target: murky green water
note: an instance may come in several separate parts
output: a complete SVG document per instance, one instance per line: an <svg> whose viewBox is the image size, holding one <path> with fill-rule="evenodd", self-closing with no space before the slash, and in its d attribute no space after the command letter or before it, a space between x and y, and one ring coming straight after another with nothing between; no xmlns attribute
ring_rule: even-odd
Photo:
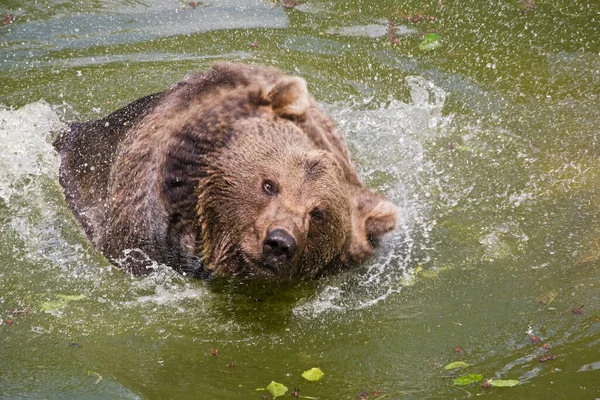
<svg viewBox="0 0 600 400"><path fill-rule="evenodd" d="M255 391L275 380L307 396L329 399L387 398L465 398L478 395L512 399L600 399L600 38L600 3L581 0L527 3L516 1L308 1L294 8L256 0L203 2L195 7L176 1L2 1L0 19L16 21L0 26L0 103L8 108L0 111L0 354L0 398L157 398L260 399L268 392ZM65 121L97 118L144 95L162 90L191 71L204 69L217 60L268 64L305 77L313 94L324 103L346 134L362 178L396 202L401 209L399 230L387 238L377 259L358 269L319 281L280 286L269 283L190 280L163 269L146 278L134 278L113 267L90 246L65 204L57 178L58 160L48 141ZM477 384L458 388L443 366L459 359L473 365L453 374L478 373L489 379L520 379L519 387L483 389ZM438 32L443 46L431 52L418 51L424 33ZM300 374L313 366L326 372L320 382L305 382ZM389 33L389 21L396 23L394 36ZM11 313L29 307L29 315ZM540 363L550 352L557 358ZM571 312L583 304L582 315Z"/></svg>

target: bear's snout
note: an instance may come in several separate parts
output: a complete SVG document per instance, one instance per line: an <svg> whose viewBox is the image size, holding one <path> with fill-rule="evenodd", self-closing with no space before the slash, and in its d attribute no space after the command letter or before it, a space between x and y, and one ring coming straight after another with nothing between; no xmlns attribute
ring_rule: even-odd
<svg viewBox="0 0 600 400"><path fill-rule="evenodd" d="M263 258L265 263L271 267L275 267L282 263L290 260L293 256L297 248L297 243L294 237L283 229L274 229L267 234L263 244Z"/></svg>

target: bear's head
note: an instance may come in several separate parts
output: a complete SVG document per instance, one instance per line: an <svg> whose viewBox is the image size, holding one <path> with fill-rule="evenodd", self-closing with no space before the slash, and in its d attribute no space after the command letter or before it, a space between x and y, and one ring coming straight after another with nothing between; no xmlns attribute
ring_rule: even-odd
<svg viewBox="0 0 600 400"><path fill-rule="evenodd" d="M323 115L307 92L305 82L299 78L280 77L272 82L248 89L248 98L252 106L245 104L240 109L230 108L236 116L227 120L225 131L234 133L219 151L210 154L210 167L197 189L197 215L200 222L202 259L216 276L244 275L283 278L312 277L340 269L344 265L359 262L371 255L377 238L395 227L397 207L362 186L349 162L344 159L345 143L339 152L328 150L336 145L326 144L332 125L324 128L325 133L317 132ZM224 101L221 97L219 104L242 104L242 101ZM234 99L240 98L240 89L236 88Z"/></svg>
<svg viewBox="0 0 600 400"><path fill-rule="evenodd" d="M283 278L312 277L336 270L345 265L362 261L373 253L374 239L395 227L397 208L368 189L349 187L338 163L329 152L303 147L301 137L292 124L268 123L259 120L240 123L246 131L254 134L244 136L231 143L231 148L207 189L201 194L198 208L202 223L204 257L217 275L241 274Z"/></svg>

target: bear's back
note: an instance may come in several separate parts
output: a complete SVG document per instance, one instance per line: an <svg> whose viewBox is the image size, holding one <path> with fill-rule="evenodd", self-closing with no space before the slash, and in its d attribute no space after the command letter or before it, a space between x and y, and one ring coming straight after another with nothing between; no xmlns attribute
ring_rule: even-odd
<svg viewBox="0 0 600 400"><path fill-rule="evenodd" d="M161 93L157 93L139 99L99 120L83 123L75 123L70 125L68 129L62 132L54 143L55 148L59 154L61 161L59 179L62 186L68 203L90 239L97 245L103 234L103 228L106 222L108 202L107 195L111 169L120 145L132 127L152 111L153 107L159 100Z"/></svg>

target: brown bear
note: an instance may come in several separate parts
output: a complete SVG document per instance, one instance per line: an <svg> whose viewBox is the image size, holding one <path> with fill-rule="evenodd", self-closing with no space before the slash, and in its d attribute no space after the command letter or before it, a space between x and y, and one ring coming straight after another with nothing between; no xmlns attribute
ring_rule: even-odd
<svg viewBox="0 0 600 400"><path fill-rule="evenodd" d="M113 262L136 274L146 273L156 262L168 265L183 273L201 277L216 276L252 276L290 279L320 276L364 259L373 253L373 245L381 235L396 227L397 207L363 186L350 160L347 146L329 118L310 95L303 79L284 75L277 69L220 62L204 73L190 75L164 92L147 96L97 121L74 124L57 139L55 146L60 156L60 179L68 204L96 247Z"/></svg>

